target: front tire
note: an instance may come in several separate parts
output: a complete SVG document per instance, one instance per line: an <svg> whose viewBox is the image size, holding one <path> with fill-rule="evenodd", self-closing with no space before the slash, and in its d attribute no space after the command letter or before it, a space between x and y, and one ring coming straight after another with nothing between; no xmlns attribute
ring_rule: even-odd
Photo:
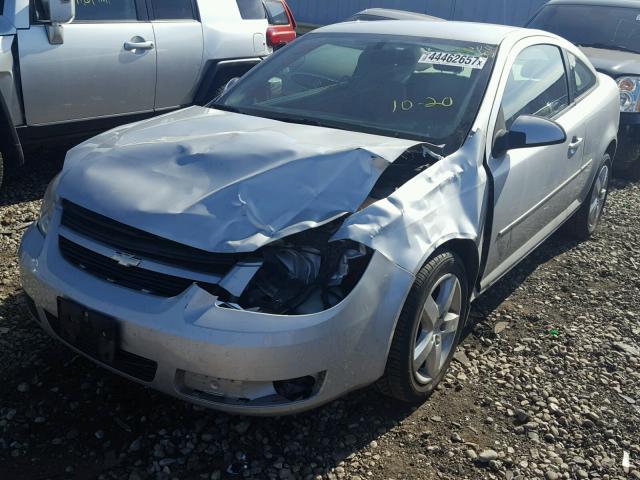
<svg viewBox="0 0 640 480"><path fill-rule="evenodd" d="M608 188L611 176L612 164L609 154L605 154L602 164L599 168L591 188L587 197L579 209L569 221L567 225L568 233L573 237L582 241L589 239L597 230L600 223L608 195Z"/></svg>
<svg viewBox="0 0 640 480"><path fill-rule="evenodd" d="M444 376L453 356L463 330L469 309L469 297L467 276L463 263L455 253L443 250L422 267L410 292L398 320L391 346L384 375L378 382L378 388L385 394L402 401L414 403L422 402L428 398Z"/></svg>

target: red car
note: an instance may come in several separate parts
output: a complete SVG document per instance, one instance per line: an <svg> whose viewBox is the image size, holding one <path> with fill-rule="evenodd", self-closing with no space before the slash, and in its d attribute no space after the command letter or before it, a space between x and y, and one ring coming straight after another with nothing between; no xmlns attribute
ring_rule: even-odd
<svg viewBox="0 0 640 480"><path fill-rule="evenodd" d="M264 0L265 7L270 26L267 30L267 44L275 50L282 47L296 38L296 23L292 12L285 0Z"/></svg>

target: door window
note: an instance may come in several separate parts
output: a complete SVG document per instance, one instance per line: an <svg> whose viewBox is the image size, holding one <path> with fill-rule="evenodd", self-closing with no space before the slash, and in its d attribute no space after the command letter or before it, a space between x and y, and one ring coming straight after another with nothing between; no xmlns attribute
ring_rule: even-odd
<svg viewBox="0 0 640 480"><path fill-rule="evenodd" d="M152 6L155 20L186 20L195 19L192 1L190 0L152 0Z"/></svg>
<svg viewBox="0 0 640 480"><path fill-rule="evenodd" d="M287 13L283 4L281 0L266 0L265 4L269 17L269 23L272 25L289 25L289 19Z"/></svg>
<svg viewBox="0 0 640 480"><path fill-rule="evenodd" d="M255 19L265 19L266 15L265 8L261 0L236 0L242 18L246 20Z"/></svg>
<svg viewBox="0 0 640 480"><path fill-rule="evenodd" d="M554 117L568 106L569 102L568 85L564 63L560 49L551 45L536 45L524 49L517 57L511 69L508 82L503 96L502 107L507 129L520 115L530 115L548 118Z"/></svg>
<svg viewBox="0 0 640 480"><path fill-rule="evenodd" d="M135 4L135 0L76 0L76 12L75 21L133 21L137 20L137 14Z"/></svg>
<svg viewBox="0 0 640 480"><path fill-rule="evenodd" d="M597 81L596 77L590 69L579 59L569 52L569 61L571 68L571 80L573 84L576 97L579 97L596 85Z"/></svg>

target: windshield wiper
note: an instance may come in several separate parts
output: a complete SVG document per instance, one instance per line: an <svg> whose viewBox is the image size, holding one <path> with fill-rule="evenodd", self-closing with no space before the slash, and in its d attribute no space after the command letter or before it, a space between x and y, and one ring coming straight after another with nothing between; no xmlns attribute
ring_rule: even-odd
<svg viewBox="0 0 640 480"><path fill-rule="evenodd" d="M640 51L638 51L622 45L616 45L600 43L592 43L588 44L584 43L579 43L581 44L576 44L580 47L591 48L607 49L639 54Z"/></svg>
<svg viewBox="0 0 640 480"><path fill-rule="evenodd" d="M281 114L271 111L265 112L252 110L250 114L283 122L322 127L340 129L341 127L330 123L305 117L286 114Z"/></svg>

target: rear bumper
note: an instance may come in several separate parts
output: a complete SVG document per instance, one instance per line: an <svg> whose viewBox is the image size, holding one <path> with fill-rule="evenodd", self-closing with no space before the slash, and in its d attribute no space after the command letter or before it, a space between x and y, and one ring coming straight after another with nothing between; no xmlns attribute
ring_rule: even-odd
<svg viewBox="0 0 640 480"><path fill-rule="evenodd" d="M181 294L172 298L152 296L103 281L71 265L59 254L56 227L52 224L52 230L45 239L34 225L25 234L20 251L21 274L24 290L32 300L38 322L52 336L64 342L55 331L58 297L70 299L90 309L115 318L121 329L120 347L128 356L127 361L146 360L157 366L151 378L145 379L117 365L105 365L88 355L91 359L117 373L171 395L197 404L233 413L256 415L288 414L316 407L350 391L374 382L383 372L395 322L413 280L413 276L376 252L361 281L346 299L333 308L313 315L283 316L227 309L216 304L216 298L194 284ZM274 394L273 382L309 376L316 378L313 394L304 399L291 401ZM220 388L216 393L207 388L214 383Z"/></svg>

